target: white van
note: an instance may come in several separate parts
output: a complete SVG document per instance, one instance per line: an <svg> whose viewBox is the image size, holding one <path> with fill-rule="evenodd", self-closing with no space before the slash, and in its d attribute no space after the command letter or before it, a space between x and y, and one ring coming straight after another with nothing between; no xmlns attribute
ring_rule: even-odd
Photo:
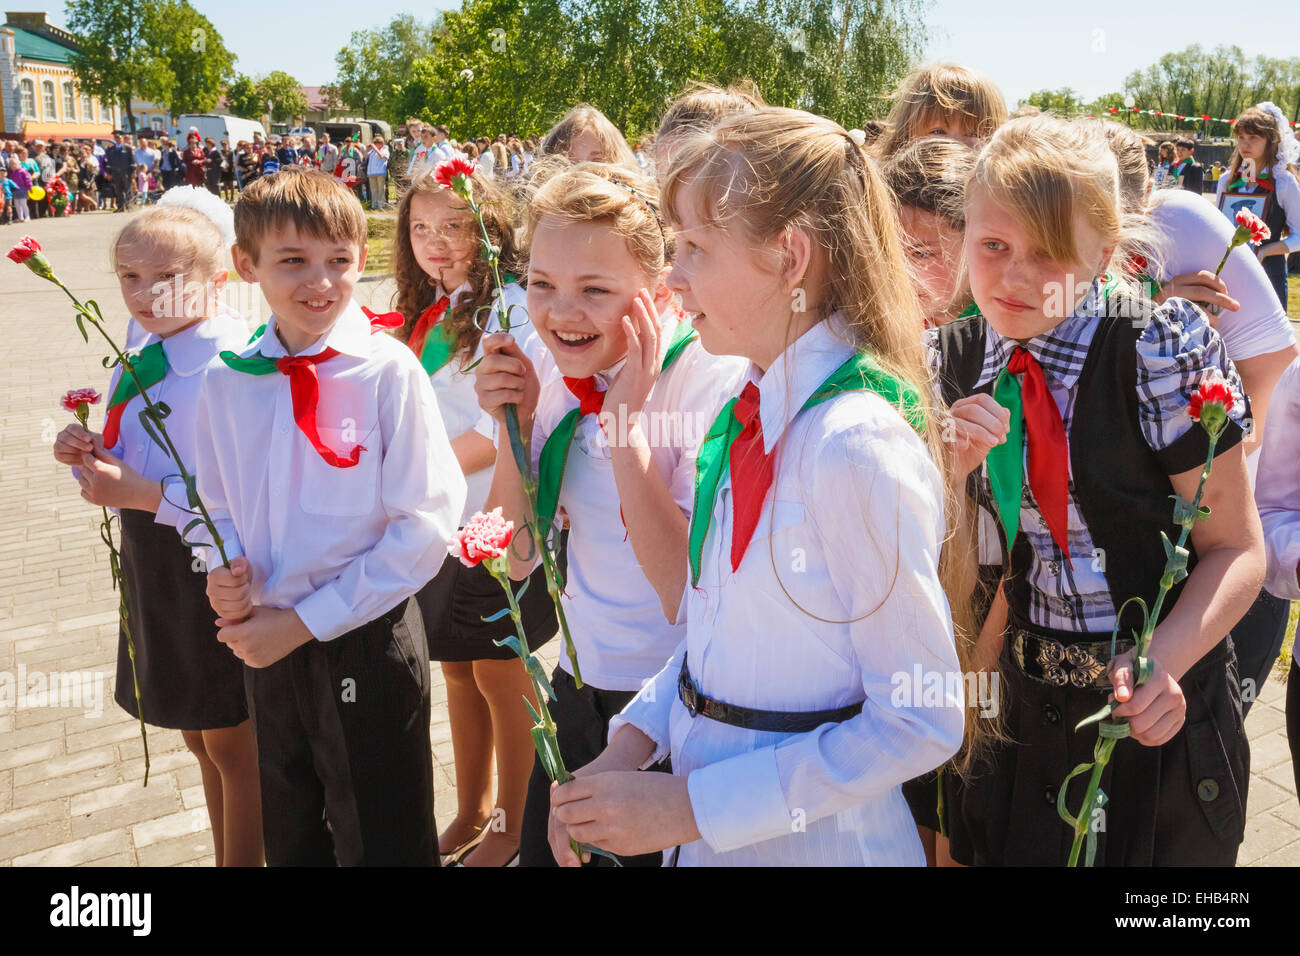
<svg viewBox="0 0 1300 956"><path fill-rule="evenodd" d="M254 133L259 133L265 141L266 137L265 130L260 122L233 116L213 114L184 114L179 117L179 124L173 136L179 143L184 144L191 128L195 128L203 139L210 137L219 145L224 138L232 148L241 140L253 141Z"/></svg>

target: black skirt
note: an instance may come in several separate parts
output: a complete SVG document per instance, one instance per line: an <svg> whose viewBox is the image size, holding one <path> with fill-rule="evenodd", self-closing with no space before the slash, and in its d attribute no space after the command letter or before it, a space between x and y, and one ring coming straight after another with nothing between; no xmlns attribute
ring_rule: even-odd
<svg viewBox="0 0 1300 956"><path fill-rule="evenodd" d="M174 528L157 523L151 513L123 508L121 512L121 537L122 573L127 587L129 626L135 649L135 662L145 723L163 728L187 730L215 729L235 726L248 719L242 663L217 637L216 616L206 597L206 576ZM115 701L133 717L138 716L126 632L120 631Z"/></svg>
<svg viewBox="0 0 1300 956"><path fill-rule="evenodd" d="M515 634L514 622L508 613L491 622L483 621L509 606L500 583L480 565L473 568L466 567L457 558L448 556L437 576L415 595L423 617L430 661L461 662L480 660L509 660L517 657L512 649L492 643ZM558 629L556 613L548 592L541 564L529 576L527 590L519 600L525 634L531 652L551 641ZM568 535L566 530L561 533L557 562L562 577L567 571L566 548ZM517 594L522 582L515 585Z"/></svg>
<svg viewBox="0 0 1300 956"><path fill-rule="evenodd" d="M1180 682L1187 704L1186 721L1174 738L1160 747L1146 747L1130 739L1119 740L1102 777L1101 788L1108 798L1099 821L1096 866L1233 866L1243 837L1249 768L1249 749L1241 714L1240 684L1231 639L1226 637L1189 670ZM1074 834L1057 812L1057 791L1069 771L1091 760L1098 731L1092 725L1075 732L1075 724L1104 705L1107 693L1051 685L1028 677L1016 665L1008 639L1001 658L1001 702L1011 743L994 747L988 758L963 781L949 772L944 779L950 851L954 861L967 865L1065 866ZM1085 773L1071 781L1065 808L1077 814L1088 779Z"/></svg>

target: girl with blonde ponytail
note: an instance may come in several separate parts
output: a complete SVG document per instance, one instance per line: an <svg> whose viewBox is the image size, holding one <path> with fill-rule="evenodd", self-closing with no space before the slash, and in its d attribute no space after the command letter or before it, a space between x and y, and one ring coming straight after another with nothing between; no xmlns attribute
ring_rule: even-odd
<svg viewBox="0 0 1300 956"><path fill-rule="evenodd" d="M617 852L669 851L668 862L684 865L923 865L925 856L900 785L948 761L962 745L965 706L954 620L965 641L974 568L970 547L944 547L949 530L962 525L944 499L949 458L940 411L929 404L929 374L919 333L923 316L909 277L890 195L861 147L835 122L795 110L759 107L682 141L664 178L664 209L680 245L668 285L680 295L706 350L749 360L743 387L718 415L700 449L687 551L653 579L668 615L686 621L686 637L650 686L610 723L608 748L552 795L551 845L560 863L576 865L569 837ZM673 776L628 773L670 754Z"/></svg>

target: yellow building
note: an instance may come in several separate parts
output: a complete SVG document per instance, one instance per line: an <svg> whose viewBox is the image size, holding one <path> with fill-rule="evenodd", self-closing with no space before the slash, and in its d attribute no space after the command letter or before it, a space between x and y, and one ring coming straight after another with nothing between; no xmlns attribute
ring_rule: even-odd
<svg viewBox="0 0 1300 956"><path fill-rule="evenodd" d="M37 138L47 140L108 138L119 123L119 110L79 91L70 63L78 42L73 35L48 23L44 12L7 12L5 25L0 30L0 137L30 141Z"/></svg>

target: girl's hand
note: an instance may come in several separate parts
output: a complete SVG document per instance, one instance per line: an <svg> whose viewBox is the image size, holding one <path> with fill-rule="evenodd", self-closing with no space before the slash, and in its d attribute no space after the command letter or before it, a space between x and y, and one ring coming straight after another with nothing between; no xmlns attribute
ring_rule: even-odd
<svg viewBox="0 0 1300 956"><path fill-rule="evenodd" d="M506 333L495 333L482 337L483 356L475 370L475 389L481 408L504 425L504 405L516 404L522 433L526 440L531 434L531 428L540 389L539 381L532 363L519 347L513 336Z"/></svg>
<svg viewBox="0 0 1300 956"><path fill-rule="evenodd" d="M76 422L68 425L60 432L55 441L53 451L55 459L65 465L78 466L82 464L84 455L94 453L97 449L103 450L102 436L96 433L89 432Z"/></svg>
<svg viewBox="0 0 1300 956"><path fill-rule="evenodd" d="M156 512L161 500L161 489L158 483L145 478L121 460L99 447L92 452L83 453L77 464L81 467L78 477L84 499L93 504L107 507L124 508Z"/></svg>
<svg viewBox="0 0 1300 956"><path fill-rule="evenodd" d="M685 777L655 772L605 772L577 778L552 790L553 828L563 836L564 853L557 853L557 861L563 865L576 866L575 858L567 846L568 838L623 856L650 853L701 839L691 806Z"/></svg>
<svg viewBox="0 0 1300 956"><path fill-rule="evenodd" d="M1186 701L1180 686L1157 658L1148 657L1153 664L1153 673L1145 683L1135 688L1135 649L1131 649L1113 659L1111 666L1111 678L1114 689L1112 699L1122 702L1112 711L1112 716L1128 718L1132 738L1144 746L1160 746L1172 739L1183 726L1186 716Z"/></svg>
<svg viewBox="0 0 1300 956"><path fill-rule="evenodd" d="M229 647L233 653L249 667L264 668L277 662L314 638L294 609L279 609L257 606L251 608L246 619L239 621L218 619L218 639Z"/></svg>
<svg viewBox="0 0 1300 956"><path fill-rule="evenodd" d="M230 560L230 567L218 566L208 571L206 589L211 606L221 619L237 621L247 618L252 610L251 593L252 571L250 562L243 555Z"/></svg>
<svg viewBox="0 0 1300 956"><path fill-rule="evenodd" d="M1286 255L1288 250L1286 243L1280 240L1278 240L1262 244L1256 253L1258 259L1262 263L1264 259L1274 255Z"/></svg>
<svg viewBox="0 0 1300 956"><path fill-rule="evenodd" d="M1008 435L1010 411L999 404L989 395L980 393L957 400L951 407L954 426L954 439L958 474L963 478L977 468L994 446L1002 444Z"/></svg>
<svg viewBox="0 0 1300 956"><path fill-rule="evenodd" d="M1240 308L1240 303L1228 295L1225 283L1208 270L1201 270L1197 272L1181 274L1172 278L1163 285L1152 301L1158 305L1173 297L1180 297L1200 304L1237 312ZM1213 312L1210 316L1212 326L1218 317Z"/></svg>
<svg viewBox="0 0 1300 956"><path fill-rule="evenodd" d="M657 321L657 312L652 295L648 289L642 288L633 302L632 316L623 316L622 323L628 346L627 362L606 393L605 404L612 413L622 405L629 416L635 412L640 412L661 371L659 357L661 334Z"/></svg>

